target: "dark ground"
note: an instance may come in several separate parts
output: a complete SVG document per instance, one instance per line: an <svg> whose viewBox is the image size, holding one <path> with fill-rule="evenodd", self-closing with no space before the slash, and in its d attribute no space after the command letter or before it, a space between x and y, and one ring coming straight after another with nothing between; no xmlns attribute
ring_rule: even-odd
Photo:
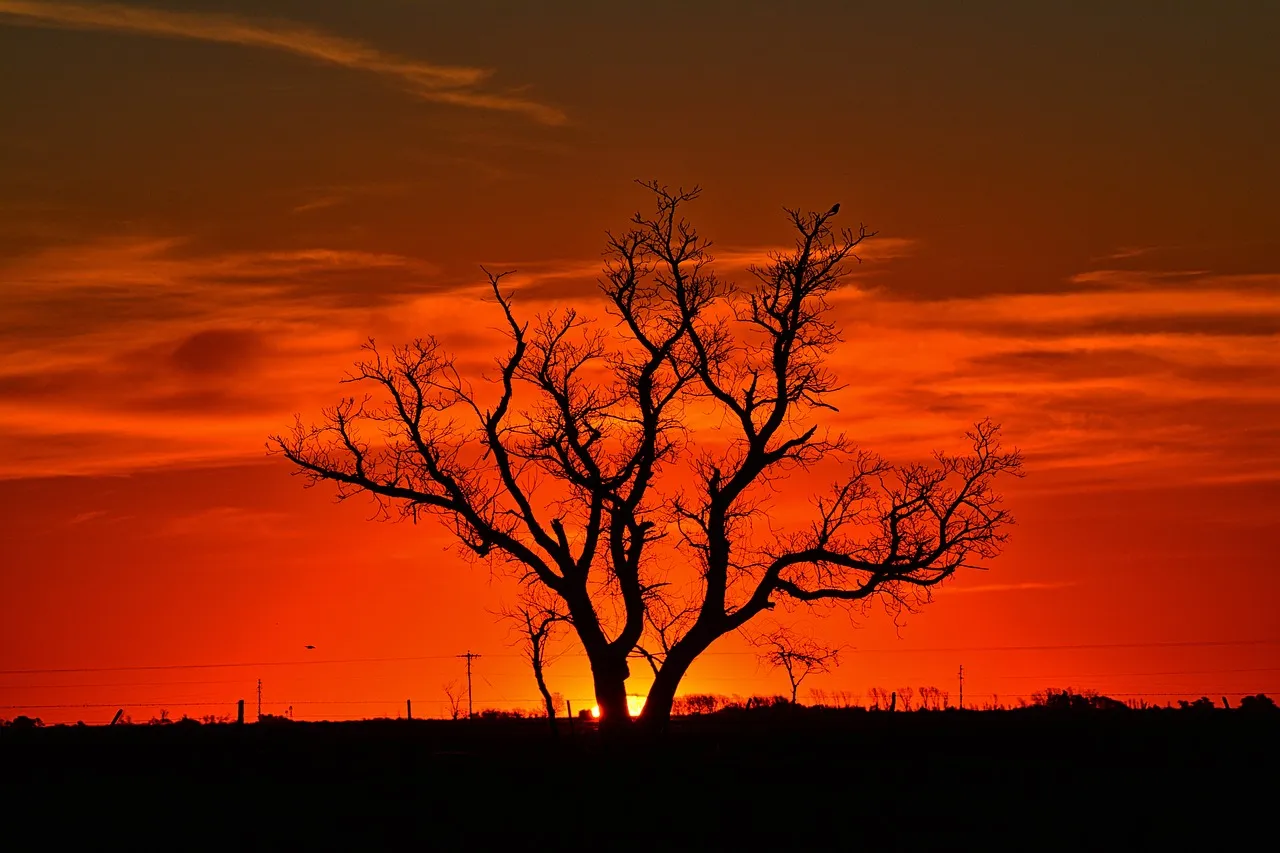
<svg viewBox="0 0 1280 853"><path fill-rule="evenodd" d="M235 725L0 728L0 809L9 839L29 837L32 841L8 849L47 849L81 836L96 847L267 849L590 849L921 849L978 845L990 849L1184 849L1204 843L1227 849L1276 842L1280 713L1155 711L1070 714L1010 712L743 714L678 720L662 742L608 746L587 726L553 744L543 721L495 720Z"/></svg>

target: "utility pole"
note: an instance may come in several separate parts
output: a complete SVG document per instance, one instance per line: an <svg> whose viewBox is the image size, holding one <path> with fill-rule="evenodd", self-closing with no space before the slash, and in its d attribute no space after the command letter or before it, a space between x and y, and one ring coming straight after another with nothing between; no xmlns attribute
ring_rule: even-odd
<svg viewBox="0 0 1280 853"><path fill-rule="evenodd" d="M259 722L261 721L262 713L262 680L259 678L257 682L257 717Z"/></svg>
<svg viewBox="0 0 1280 853"><path fill-rule="evenodd" d="M466 665L468 696L468 718L470 719L474 717L472 697L472 660L480 658L481 655L473 653L468 650L465 654L457 655L457 657L466 659Z"/></svg>
<svg viewBox="0 0 1280 853"><path fill-rule="evenodd" d="M963 702L963 698L964 668L962 663L959 668L959 709L963 710L964 706Z"/></svg>

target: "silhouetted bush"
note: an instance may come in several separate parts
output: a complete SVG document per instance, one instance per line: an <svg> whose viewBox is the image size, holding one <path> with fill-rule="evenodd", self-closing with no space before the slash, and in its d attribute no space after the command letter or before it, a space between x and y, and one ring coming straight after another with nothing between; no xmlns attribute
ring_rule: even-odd
<svg viewBox="0 0 1280 853"><path fill-rule="evenodd" d="M1070 688L1062 689L1048 688L1032 694L1032 707L1058 711L1074 712L1094 710L1114 711L1129 710L1129 706L1123 702L1090 690L1077 693Z"/></svg>
<svg viewBox="0 0 1280 853"><path fill-rule="evenodd" d="M488 708L490 709L482 709L477 715L482 719L489 720L512 719L525 719L527 715L525 711L519 709L505 710Z"/></svg>
<svg viewBox="0 0 1280 853"><path fill-rule="evenodd" d="M41 728L45 725L41 718L38 717L32 718L25 715L19 715L7 724L8 727L16 729L26 729Z"/></svg>
<svg viewBox="0 0 1280 853"><path fill-rule="evenodd" d="M1207 697L1202 697L1192 702L1184 700L1179 700L1178 705L1180 710L1204 713L1216 710L1216 706L1214 702Z"/></svg>
<svg viewBox="0 0 1280 853"><path fill-rule="evenodd" d="M1259 694L1242 697L1239 703L1239 708L1242 711L1255 712L1274 712L1278 709L1275 701L1265 694Z"/></svg>

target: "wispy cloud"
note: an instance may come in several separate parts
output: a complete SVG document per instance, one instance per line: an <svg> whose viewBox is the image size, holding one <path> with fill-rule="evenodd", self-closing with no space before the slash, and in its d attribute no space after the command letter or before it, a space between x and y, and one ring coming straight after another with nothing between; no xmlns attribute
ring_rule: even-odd
<svg viewBox="0 0 1280 853"><path fill-rule="evenodd" d="M130 470L199 460L208 463L259 456L263 437L293 413L327 401L362 340L372 333L395 341L411 337L453 292L442 287L432 263L406 256L333 249L194 254L181 239L138 239L62 246L0 264L0 477Z"/></svg>
<svg viewBox="0 0 1280 853"><path fill-rule="evenodd" d="M221 537L251 535L258 540L299 535L297 530L286 523L290 517L287 513L265 511L260 508L249 508L234 506L217 506L169 518L149 532L152 538L201 536L206 537Z"/></svg>
<svg viewBox="0 0 1280 853"><path fill-rule="evenodd" d="M261 455L263 436L287 423L295 410L310 414L339 395L335 385L369 334L387 344L436 334L469 374L486 370L505 345L478 275L462 279L421 258L346 249L198 252L190 240L137 238L64 245L0 263L0 477L135 470L159 465L236 462ZM905 299L877 286L881 259L910 253L906 243L881 245L833 307L845 341L830 355L830 366L847 386L823 422L900 461L954 448L965 425L990 414L1026 453L1032 474L1018 489L1053 492L1274 480L1280 476L1280 278L1133 272L1129 286L937 300ZM517 311L528 317L556 302L596 312L600 256L536 263L493 264L494 269L519 268ZM717 249L719 274L742 281L745 266L767 259L769 246Z"/></svg>
<svg viewBox="0 0 1280 853"><path fill-rule="evenodd" d="M946 594L961 593L976 593L1038 591L1054 590L1076 585L1075 581L1055 581L1051 582L1022 582L970 585L958 584L947 587Z"/></svg>
<svg viewBox="0 0 1280 853"><path fill-rule="evenodd" d="M68 525L77 525L99 518L106 516L109 512L106 510L96 510L78 513L68 521Z"/></svg>
<svg viewBox="0 0 1280 853"><path fill-rule="evenodd" d="M1132 271L1123 286L1037 294L994 294L979 298L926 301L897 299L890 293L868 294L839 306L847 341L833 355L832 368L851 385L838 401L840 422L858 439L878 448L921 454L946 443L958 425L990 414L1005 426L1007 438L1024 449L1032 475L1019 490L1146 488L1158 483L1200 484L1238 476L1269 480L1280 474L1280 446L1273 438L1280 427L1280 290L1280 277L1271 276L1269 288L1256 276Z"/></svg>
<svg viewBox="0 0 1280 853"><path fill-rule="evenodd" d="M129 33L157 37L190 39L279 51L327 64L370 73L393 80L415 96L424 100L470 108L519 113L545 124L563 124L567 118L561 110L525 97L485 90L478 87L492 76L492 69L436 64L388 53L363 42L323 32L291 22L259 20L197 12L181 12L108 3L34 2L30 0L0 0L0 23Z"/></svg>

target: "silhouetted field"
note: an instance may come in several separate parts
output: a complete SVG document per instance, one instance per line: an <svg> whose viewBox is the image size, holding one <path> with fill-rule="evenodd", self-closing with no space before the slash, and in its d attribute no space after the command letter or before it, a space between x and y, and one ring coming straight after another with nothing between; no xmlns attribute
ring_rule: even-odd
<svg viewBox="0 0 1280 853"><path fill-rule="evenodd" d="M1097 849L1132 843L1185 843L1192 835L1235 846L1270 819L1276 792L1278 714L1151 712L1060 714L1042 712L786 713L775 711L677 719L662 741L610 744L582 722L554 743L543 720L407 721L0 729L0 766L8 826L32 826L42 849L70 835L182 849L219 842L234 849L381 848L407 843L413 849L485 849L526 838L534 849L722 849L753 839L775 848L918 849L961 841L1027 848Z"/></svg>

